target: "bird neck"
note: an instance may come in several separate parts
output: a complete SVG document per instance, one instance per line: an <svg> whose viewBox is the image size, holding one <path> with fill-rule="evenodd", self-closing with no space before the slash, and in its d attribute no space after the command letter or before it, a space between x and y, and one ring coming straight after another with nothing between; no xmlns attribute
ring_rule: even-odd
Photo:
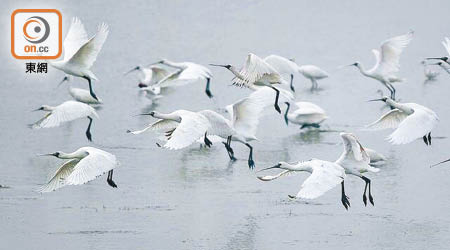
<svg viewBox="0 0 450 250"><path fill-rule="evenodd" d="M367 76L369 75L367 71L365 70L364 66L360 63L359 62L356 66L363 75Z"/></svg>
<svg viewBox="0 0 450 250"><path fill-rule="evenodd" d="M228 69L234 74L234 75L240 79L244 79L244 78L237 69L236 67L232 66Z"/></svg>
<svg viewBox="0 0 450 250"><path fill-rule="evenodd" d="M286 170L295 171L301 171L310 172L311 174L312 170L311 161L308 161L304 162L300 162L295 165L293 165L289 163L283 163L282 166L279 167Z"/></svg>
<svg viewBox="0 0 450 250"><path fill-rule="evenodd" d="M155 112L153 116L154 117L160 119L166 120L170 120L178 122L181 122L181 117L177 115L170 113L172 114L164 114Z"/></svg>
<svg viewBox="0 0 450 250"><path fill-rule="evenodd" d="M290 104L287 104L287 106L284 116L284 118L287 125L289 122L288 117L288 113L290 108Z"/></svg>
<svg viewBox="0 0 450 250"><path fill-rule="evenodd" d="M413 113L414 111L413 109L405 105L406 104L399 103L391 99L387 99L386 102L386 103L392 107L396 108L404 112L409 115Z"/></svg>

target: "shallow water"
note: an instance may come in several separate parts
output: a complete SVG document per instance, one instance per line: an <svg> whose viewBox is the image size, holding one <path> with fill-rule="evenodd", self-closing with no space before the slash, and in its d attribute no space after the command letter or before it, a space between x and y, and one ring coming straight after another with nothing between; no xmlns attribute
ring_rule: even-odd
<svg viewBox="0 0 450 250"><path fill-rule="evenodd" d="M64 75L51 67L47 75L24 75L24 62L13 59L9 52L9 29L4 32L1 55L5 62L0 69L2 80L0 114L0 184L10 188L0 188L0 244L7 249L47 249L62 245L66 249L381 249L444 249L449 243L450 175L448 166L429 169L429 165L449 157L450 139L434 139L431 148L419 141L401 146L388 145L383 139L390 131L371 132L359 130L387 110L380 104L365 102L378 96L379 83L361 76L353 67L337 71L338 66L359 60L368 68L374 63L370 49L378 47L380 41L413 29L417 34L402 56L400 75L408 80L396 86L400 100L420 103L436 111L442 121L432 133L437 137L449 136L450 110L447 94L450 90L449 76L443 71L437 81L425 84L420 61L427 56L446 55L440 41L448 34L448 1L435 1L431 4L420 1L288 1L284 2L258 1L235 2L225 1L145 1L122 2L93 1L8 1L0 11L2 27L9 27L10 15L15 8L34 7L55 7L63 13L64 35L72 16L79 16L91 35L100 21L109 23L111 32L93 69L100 80L93 87L105 103L92 127L93 143L88 143L83 134L88 121L80 120L54 129L30 130L27 125L39 119L42 114L29 112L43 104L57 104L70 99L66 86L55 88ZM339 187L314 201L290 201L286 195L296 193L307 173L270 182L260 182L246 165L247 148L235 144L235 153L240 160L230 165L225 149L219 144L209 150L193 147L178 151L167 151L156 146L156 135L131 136L125 130L141 128L149 122L149 117L133 117L138 113L154 109L165 112L181 109L218 109L247 95L249 91L230 86L231 73L213 68L212 92L216 96L211 100L204 95L204 83L194 84L170 91L154 105L138 94L136 76L123 77L122 73L138 64L146 64L163 57L178 61L193 61L206 65L210 63L231 63L240 65L249 51L261 56L277 54L296 59L299 64L316 64L328 71L332 77L319 82L321 92L309 92L310 83L299 75L295 77L297 100L311 101L323 107L331 118L324 123L329 129L354 132L364 145L385 154L390 159L378 174L367 174L372 179L375 208L362 203L363 181L350 176L345 187L352 206L347 212L341 205ZM300 134L298 127L285 125L282 117L270 110L261 122L254 154L257 168L268 167L279 161L307 160L313 157L334 161L341 154L342 144L338 132ZM110 188L103 177L81 187L67 187L55 192L41 195L34 191L55 171L61 160L35 156L57 150L72 151L87 144L114 153L122 164L113 174L119 189ZM75 79L73 86L86 87L85 80Z"/></svg>

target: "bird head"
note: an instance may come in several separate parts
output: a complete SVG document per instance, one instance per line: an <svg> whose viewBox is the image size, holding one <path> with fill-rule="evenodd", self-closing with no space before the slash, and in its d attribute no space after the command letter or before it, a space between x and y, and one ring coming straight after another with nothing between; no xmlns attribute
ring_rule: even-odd
<svg viewBox="0 0 450 250"><path fill-rule="evenodd" d="M449 58L445 56L446 57L440 57L426 58L427 59L436 59L441 60L447 62L448 62L448 60Z"/></svg>
<svg viewBox="0 0 450 250"><path fill-rule="evenodd" d="M229 64L225 65L215 64L210 64L208 65L214 66L223 67L229 69L233 66Z"/></svg>
<svg viewBox="0 0 450 250"><path fill-rule="evenodd" d="M61 151L57 151L57 152L46 154L42 154L38 156L54 156L58 158L61 156L62 152Z"/></svg>
<svg viewBox="0 0 450 250"><path fill-rule="evenodd" d="M66 75L57 86L58 87L66 81L69 81L69 77L70 76Z"/></svg>
<svg viewBox="0 0 450 250"><path fill-rule="evenodd" d="M143 113L139 115L148 115L154 117L154 116L156 112L154 111L152 111L148 113Z"/></svg>

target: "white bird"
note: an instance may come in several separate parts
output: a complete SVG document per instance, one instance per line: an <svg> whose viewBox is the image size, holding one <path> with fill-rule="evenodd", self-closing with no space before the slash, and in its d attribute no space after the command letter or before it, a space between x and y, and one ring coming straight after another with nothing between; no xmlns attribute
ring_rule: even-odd
<svg viewBox="0 0 450 250"><path fill-rule="evenodd" d="M367 202L366 193L369 186L369 201L373 204L373 198L371 194L371 180L361 174L368 171L375 172L379 170L368 165L370 159L364 149L352 134L346 133L340 133L344 143L344 151L337 161L332 162L314 159L304 162L299 162L294 165L283 162L278 163L276 166L260 170L261 171L269 169L278 168L285 169L284 171L274 176L257 177L262 181L269 181L300 171L304 171L312 173L310 177L305 180L299 192L296 196L288 196L291 198L296 198L313 199L317 198L340 183L341 183L341 201L346 210L350 206L350 202L345 194L344 181L347 175L354 175L360 177L365 181L366 185L364 190L363 199L365 206Z"/></svg>
<svg viewBox="0 0 450 250"><path fill-rule="evenodd" d="M56 62L50 62L50 65L70 75L83 78L87 80L89 84L89 89L91 96L98 100L98 99L93 90L91 82L93 80L99 80L90 69L95 61L109 33L107 24L103 23L99 26L96 35L89 39L82 23L78 18L73 18L71 25L64 41L64 59Z"/></svg>
<svg viewBox="0 0 450 250"><path fill-rule="evenodd" d="M153 85L157 83L170 74L171 73L167 70L163 68L156 65L151 65L147 67L144 67L139 65L124 74L125 75L126 75L134 71L139 71L139 81L140 81L138 85L140 87L147 87L151 85Z"/></svg>
<svg viewBox="0 0 450 250"><path fill-rule="evenodd" d="M108 172L107 183L116 189L118 187L112 179L113 173L113 169L117 167L119 163L114 155L105 151L91 147L82 147L72 153L66 153L59 151L49 154L42 155L54 156L61 159L71 159L62 165L61 165L49 181L38 190L40 192L50 192L68 185L81 185L93 180L102 175Z"/></svg>
<svg viewBox="0 0 450 250"><path fill-rule="evenodd" d="M371 180L368 178L362 175L362 173L371 172L378 172L380 169L370 166L370 158L365 149L353 134L349 133L340 133L344 146L344 150L339 159L335 162L344 168L347 175L353 175L360 178L365 181L365 186L363 196L363 201L366 206L367 204L367 199L366 195L367 187L369 187L368 191L369 200L372 205L374 205L373 197L371 193Z"/></svg>
<svg viewBox="0 0 450 250"><path fill-rule="evenodd" d="M424 61L421 62L421 63L423 66L424 70L424 74L426 78L426 81L432 81L436 80L437 76L439 76L440 73L431 69L428 64ZM442 65L441 67L443 67Z"/></svg>
<svg viewBox="0 0 450 250"><path fill-rule="evenodd" d="M290 89L295 93L295 89L293 85L294 74L299 72L299 66L292 60L294 59L289 59L276 55L270 55L265 58L264 57L264 61L273 67L278 73L282 75L286 75L286 74L290 76Z"/></svg>
<svg viewBox="0 0 450 250"><path fill-rule="evenodd" d="M314 65L301 65L303 66L299 66L298 71L306 78L310 80L312 84L311 89L312 90L317 89L318 87L317 79L318 80L323 79L328 77L329 75L327 72L318 67Z"/></svg>
<svg viewBox="0 0 450 250"><path fill-rule="evenodd" d="M450 40L447 36L446 38L445 36L444 41L442 41L442 44L446 50L449 56L450 56ZM445 57L436 57L426 58L427 60L430 59L437 59L446 62L447 66L450 65L449 58L448 56L443 56ZM447 67L444 66L439 64L441 67L449 73L450 73Z"/></svg>
<svg viewBox="0 0 450 250"><path fill-rule="evenodd" d="M370 164L378 164L383 163L387 161L387 158L382 154L372 149L366 147L364 148L370 159Z"/></svg>
<svg viewBox="0 0 450 250"><path fill-rule="evenodd" d="M207 132L210 126L209 120L206 117L199 113L185 110L178 110L168 114L165 114L154 111L140 115L148 115L159 119L143 129L136 131L126 131L128 132L137 135L149 130L159 132L164 131L167 142L162 146L165 148L177 150L187 147L195 142L203 136L205 136L205 143L209 148L212 144L207 137Z"/></svg>
<svg viewBox="0 0 450 250"><path fill-rule="evenodd" d="M347 210L350 205L350 203L345 193L344 180L346 177L345 171L343 167L336 163L317 159L312 159L308 161L292 163L280 162L274 166L260 170L260 171L277 168L285 170L274 176L258 176L257 178L263 181L271 181L283 176L287 176L299 172L309 172L311 174L302 184L299 192L295 195L289 195L290 198L315 199L319 197L341 183L341 202Z"/></svg>
<svg viewBox="0 0 450 250"><path fill-rule="evenodd" d="M249 168L253 169L255 165L253 159L253 148L249 143L250 141L257 140L256 135L260 117L261 117L264 110L271 105L275 94L270 88L262 87L257 89L247 97L225 107L229 115L228 119L221 115L211 110L204 110L199 112L209 120L211 126L208 130L208 135L215 135L227 140L223 142L230 158L230 160L235 161L234 153L231 147L231 141L237 141L247 146L250 150L248 161ZM281 99L288 101L293 100L292 94L285 90L279 89L281 93Z"/></svg>
<svg viewBox="0 0 450 250"><path fill-rule="evenodd" d="M44 105L34 111L47 111L46 115L35 123L30 126L34 129L46 128L50 128L59 126L63 123L86 117L89 119L89 124L86 131L86 135L89 141L93 140L92 139L90 130L93 119L92 117L99 118L94 108L86 104L80 102L74 101L67 101L57 106Z"/></svg>
<svg viewBox="0 0 450 250"><path fill-rule="evenodd" d="M89 91L84 89L71 87L69 82L69 88L68 90L70 95L77 101L88 104L94 105L98 105L103 103L101 99L100 98L96 99L92 97ZM70 82L71 77L67 74L59 84L58 86L65 82L66 81Z"/></svg>
<svg viewBox="0 0 450 250"><path fill-rule="evenodd" d="M251 53L247 57L246 61L243 67L238 71L237 68L231 65L225 65L211 64L209 65L224 67L233 73L235 76L233 79L233 85L241 87L253 88L256 86L266 86L272 88L276 93L275 101L274 106L277 111L281 114L281 110L278 104L278 102L280 91L272 85L277 84L288 84L281 76L273 67L257 56Z"/></svg>
<svg viewBox="0 0 450 250"><path fill-rule="evenodd" d="M286 102L287 108L284 117L285 121L288 126L289 122L300 125L301 129L309 127L319 128L321 123L328 118L328 117L323 109L317 105L313 103L307 102L298 102L294 103L297 108L295 111L289 113L291 105L289 102Z"/></svg>
<svg viewBox="0 0 450 250"><path fill-rule="evenodd" d="M205 92L208 97L212 98L213 96L210 90L210 81L212 77L211 71L207 68L201 65L195 63L189 62L174 62L164 59L149 65L161 64L177 69L174 71L167 75L155 84L161 87L176 86L192 83L201 80L206 80L206 85Z"/></svg>
<svg viewBox="0 0 450 250"><path fill-rule="evenodd" d="M364 67L360 62L356 62L348 66L355 66L358 68L362 75L375 79L382 83L391 93L391 98L395 101L395 94L396 90L391 83L396 82L400 82L404 80L394 75L399 71L400 64L399 63L400 56L405 47L409 44L413 37L413 31L410 31L409 33L391 38L385 41L381 45L381 50L379 51L375 49L371 50L374 54L376 61L375 65L371 69L367 70Z"/></svg>
<svg viewBox="0 0 450 250"><path fill-rule="evenodd" d="M415 103L401 103L393 101L391 98L385 97L380 99L370 100L373 101L382 101L395 108L385 114L376 121L366 126L368 129L379 130L377 129L397 128L387 139L393 144L404 144L409 143L417 139L422 137L426 145L431 145L431 130L435 127L439 120L439 119L436 113L428 108Z"/></svg>

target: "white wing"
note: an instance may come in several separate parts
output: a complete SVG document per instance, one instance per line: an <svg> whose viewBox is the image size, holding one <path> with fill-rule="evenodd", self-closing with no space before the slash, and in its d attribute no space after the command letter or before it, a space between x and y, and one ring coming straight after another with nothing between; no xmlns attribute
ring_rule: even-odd
<svg viewBox="0 0 450 250"><path fill-rule="evenodd" d="M413 37L413 33L412 31L407 34L391 38L382 43L381 48L381 57L379 65L376 70L379 74L386 75L390 75L394 73L398 72L400 65L399 63L400 55L405 47L409 44Z"/></svg>
<svg viewBox="0 0 450 250"><path fill-rule="evenodd" d="M181 117L181 121L177 127L168 135L168 140L164 147L171 149L180 149L186 147L190 145L203 136L207 131L209 127L209 123L208 119L204 116L200 114L188 111L177 111L173 113Z"/></svg>
<svg viewBox="0 0 450 250"><path fill-rule="evenodd" d="M450 55L450 40L447 36L446 38L445 36L444 41L442 41L442 43L448 54Z"/></svg>
<svg viewBox="0 0 450 250"><path fill-rule="evenodd" d="M145 132L149 130L157 132L166 132L172 130L173 130L180 124L177 122L172 120L164 119L160 119L141 130L133 131L129 131L129 133L137 135Z"/></svg>
<svg viewBox="0 0 450 250"><path fill-rule="evenodd" d="M398 127L392 134L388 136L388 140L393 144L405 144L411 142L428 134L432 130L439 120L436 114L432 111L424 107L418 105L415 107L413 107L414 113L410 115L400 123Z"/></svg>
<svg viewBox="0 0 450 250"><path fill-rule="evenodd" d="M234 80L234 84L240 86L250 86L257 82L281 82L282 79L278 72L274 68L257 56L250 53L247 57L247 59L243 67L239 72L240 78L236 77Z"/></svg>
<svg viewBox="0 0 450 250"><path fill-rule="evenodd" d="M398 109L393 109L384 115L376 121L366 126L367 129L374 130L378 130L390 128L397 128L400 123L408 116L405 112L401 111Z"/></svg>
<svg viewBox="0 0 450 250"><path fill-rule="evenodd" d="M42 186L38 189L38 192L51 192L62 187L66 185L66 178L73 172L74 166L80 161L77 159L73 159L66 162L55 172L53 176L48 182L48 183Z"/></svg>
<svg viewBox="0 0 450 250"><path fill-rule="evenodd" d="M304 75L310 78L321 79L328 77L329 75L327 72L317 66L313 65L303 65L298 67L298 71Z"/></svg>
<svg viewBox="0 0 450 250"><path fill-rule="evenodd" d="M88 36L82 23L76 16L72 20L69 30L66 36L63 44L64 48L64 61L68 61L87 41L88 43Z"/></svg>
<svg viewBox="0 0 450 250"><path fill-rule="evenodd" d="M115 156L109 153L102 150L90 147L81 148L88 152L88 155L79 161L74 168L72 173L67 177L66 181L66 185L81 185L93 180L118 166L119 164Z"/></svg>
<svg viewBox="0 0 450 250"><path fill-rule="evenodd" d="M381 56L380 52L376 49L372 49L372 51L375 57L375 62L374 66L370 69L367 71L372 72L373 72L379 67L381 60Z"/></svg>
<svg viewBox="0 0 450 250"><path fill-rule="evenodd" d="M78 65L82 65L81 66L88 69L92 66L96 59L98 54L100 51L107 37L109 32L107 24L103 23L99 26L97 34L93 37L78 50L68 62Z"/></svg>
<svg viewBox="0 0 450 250"><path fill-rule="evenodd" d="M57 127L62 123L89 116L93 116L98 117L94 109L90 106L86 104L80 102L74 101L67 101L59 105L42 119L35 123L32 127L36 129L40 128L44 128Z"/></svg>
<svg viewBox="0 0 450 250"><path fill-rule="evenodd" d="M263 110L267 107L271 107L274 103L276 92L272 89L268 87L262 87L253 92L247 97L242 99L235 103L231 105L227 106L227 110L232 110L231 115L231 119L232 125L237 132L242 135L248 138L256 138L256 133L260 118ZM278 88L280 91L280 97L279 102L283 102L292 100L293 98L292 94L282 89Z"/></svg>
<svg viewBox="0 0 450 250"><path fill-rule="evenodd" d="M154 65L149 68L152 70L152 81L153 83L157 83L165 77L171 73L167 70L163 68Z"/></svg>
<svg viewBox="0 0 450 250"><path fill-rule="evenodd" d="M215 135L219 136L223 138L226 138L227 136L234 135L235 133L231 125L230 121L226 119L221 115L213 111L209 110L204 110L199 112L199 113L203 115L209 120L210 126L208 130L208 135Z"/></svg>
<svg viewBox="0 0 450 250"><path fill-rule="evenodd" d="M270 55L265 58L264 57L264 61L273 67L278 73L283 74L293 74L297 72L298 70L298 65L294 62L290 60L280 56L276 55Z"/></svg>
<svg viewBox="0 0 450 250"><path fill-rule="evenodd" d="M357 161L359 161L363 162L367 164L370 162L370 158L364 148L353 134L349 133L341 133L340 135L343 141L344 145L344 152L348 158L349 157L350 157Z"/></svg>
<svg viewBox="0 0 450 250"><path fill-rule="evenodd" d="M325 115L325 111L322 108L315 104L310 102L296 102L295 105L299 108L292 113L292 114L297 115L320 114L321 114Z"/></svg>
<svg viewBox="0 0 450 250"><path fill-rule="evenodd" d="M345 176L344 170L334 163L322 161L313 161L313 171L311 175L305 180L301 186L301 188L296 197L306 199L313 199L317 198L333 188L342 182Z"/></svg>

